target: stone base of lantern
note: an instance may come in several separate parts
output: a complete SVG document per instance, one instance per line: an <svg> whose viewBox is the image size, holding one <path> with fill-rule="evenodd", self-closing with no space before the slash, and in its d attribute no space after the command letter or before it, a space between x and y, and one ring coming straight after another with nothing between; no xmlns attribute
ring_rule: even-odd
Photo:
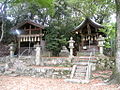
<svg viewBox="0 0 120 90"><path fill-rule="evenodd" d="M99 54L96 56L101 57L105 57L105 55L103 54Z"/></svg>
<svg viewBox="0 0 120 90"><path fill-rule="evenodd" d="M103 56L104 54L103 53L103 49L104 45L98 45L99 49L99 55Z"/></svg>
<svg viewBox="0 0 120 90"><path fill-rule="evenodd" d="M69 58L74 58L73 54L72 56L70 55L69 55Z"/></svg>

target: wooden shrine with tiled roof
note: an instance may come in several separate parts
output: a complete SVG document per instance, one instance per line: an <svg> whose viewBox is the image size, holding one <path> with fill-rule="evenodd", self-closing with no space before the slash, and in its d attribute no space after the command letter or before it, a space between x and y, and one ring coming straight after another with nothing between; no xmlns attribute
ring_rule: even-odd
<svg viewBox="0 0 120 90"><path fill-rule="evenodd" d="M43 46L42 43L42 38L44 35L42 32L42 31L44 28L44 26L37 23L33 21L29 20L22 22L17 25L11 29L14 31L14 29L17 34L18 38L19 55L20 54L26 49L29 49L29 51L33 48L35 44L39 43L41 46L42 47Z"/></svg>
<svg viewBox="0 0 120 90"><path fill-rule="evenodd" d="M106 35L102 32L100 32L100 29L105 27L103 26L100 24L99 24L91 19L90 18L86 18L86 19L72 31L76 34L78 34L76 35L80 37L80 41L76 41L79 43L77 43L77 47L75 48L79 48L75 50L82 52L90 52L94 50L97 52L98 50L97 43L98 45L97 37L98 39L99 35L105 36Z"/></svg>

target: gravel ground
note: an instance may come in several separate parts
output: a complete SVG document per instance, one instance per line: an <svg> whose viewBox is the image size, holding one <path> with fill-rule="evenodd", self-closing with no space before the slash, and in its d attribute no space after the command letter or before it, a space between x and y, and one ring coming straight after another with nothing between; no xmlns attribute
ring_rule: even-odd
<svg viewBox="0 0 120 90"><path fill-rule="evenodd" d="M118 89L118 85L106 85L104 84L102 79L104 78L102 77L108 78L108 74L109 75L112 73L109 71L104 72L106 71L101 72L103 71L101 71L99 72L93 73L93 77L95 78L91 79L91 80L89 84L84 84L68 83L63 80L65 79L53 79L45 78L29 77L25 77L21 76L17 77L4 76L0 76L0 90L116 90L120 90L120 89Z"/></svg>

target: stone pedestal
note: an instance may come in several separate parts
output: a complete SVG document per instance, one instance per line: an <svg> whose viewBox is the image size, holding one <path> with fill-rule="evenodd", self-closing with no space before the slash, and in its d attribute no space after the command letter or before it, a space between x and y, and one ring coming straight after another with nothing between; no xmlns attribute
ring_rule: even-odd
<svg viewBox="0 0 120 90"><path fill-rule="evenodd" d="M100 54L103 54L103 46L99 46L99 48Z"/></svg>
<svg viewBox="0 0 120 90"><path fill-rule="evenodd" d="M98 43L99 51L100 55L105 55L103 53L104 41L104 36L103 38L101 34L98 39Z"/></svg>
<svg viewBox="0 0 120 90"><path fill-rule="evenodd" d="M66 47L67 46L63 46L62 49L59 54L60 57L68 57L69 56L69 52Z"/></svg>
<svg viewBox="0 0 120 90"><path fill-rule="evenodd" d="M15 47L14 43L13 42L9 45L10 47L9 49L10 53L10 57L14 57Z"/></svg>
<svg viewBox="0 0 120 90"><path fill-rule="evenodd" d="M74 57L73 52L74 44L75 42L72 37L71 37L69 41L68 40L69 43L70 53L69 57L71 58Z"/></svg>
<svg viewBox="0 0 120 90"><path fill-rule="evenodd" d="M36 65L40 65L41 55L41 48L39 44L37 44L36 46L35 44L36 50L35 49L36 53L36 56L35 61Z"/></svg>
<svg viewBox="0 0 120 90"><path fill-rule="evenodd" d="M68 57L74 57L73 52L73 48L70 48L70 56Z"/></svg>

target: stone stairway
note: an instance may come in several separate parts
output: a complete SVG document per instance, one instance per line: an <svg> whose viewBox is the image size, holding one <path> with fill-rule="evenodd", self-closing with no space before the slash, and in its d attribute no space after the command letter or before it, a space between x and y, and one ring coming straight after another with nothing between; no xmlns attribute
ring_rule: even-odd
<svg viewBox="0 0 120 90"><path fill-rule="evenodd" d="M98 59L94 56L88 57L90 56L81 56L79 57L74 57L74 59L72 61L73 64L79 64L83 63L83 64L88 62L88 61L92 63L95 63L97 60Z"/></svg>
<svg viewBox="0 0 120 90"><path fill-rule="evenodd" d="M73 66L71 74L70 79L66 79L65 81L69 82L84 83L89 83L89 82L91 75L91 74L93 63L94 62L96 61L96 57L91 57L83 56L81 57L75 57L72 62L73 62L74 65Z"/></svg>
<svg viewBox="0 0 120 90"><path fill-rule="evenodd" d="M88 65L86 64L87 65L83 64L85 65L80 64L82 65L78 64L80 65L75 65L74 68L75 68L72 74L71 75L71 79L77 79L84 80L86 75Z"/></svg>

